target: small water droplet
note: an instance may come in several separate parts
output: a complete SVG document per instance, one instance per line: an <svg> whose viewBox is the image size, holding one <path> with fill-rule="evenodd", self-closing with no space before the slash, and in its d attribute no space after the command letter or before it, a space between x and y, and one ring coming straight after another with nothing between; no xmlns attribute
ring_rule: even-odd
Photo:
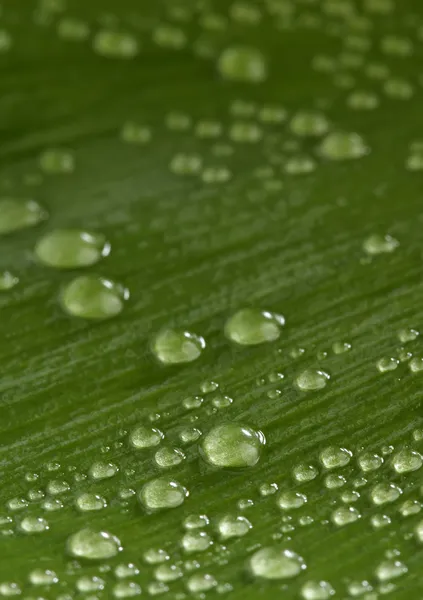
<svg viewBox="0 0 423 600"><path fill-rule="evenodd" d="M75 161L73 153L69 150L60 148L52 148L45 150L40 156L39 163L42 171L47 174L68 174L73 173L75 166Z"/></svg>
<svg viewBox="0 0 423 600"><path fill-rule="evenodd" d="M268 580L289 579L298 575L306 568L306 564L301 556L290 550L276 547L265 547L253 554L249 561L249 564L252 574L256 577Z"/></svg>
<svg viewBox="0 0 423 600"><path fill-rule="evenodd" d="M137 449L142 449L151 448L159 445L164 437L164 435L159 429L155 428L151 428L143 426L138 426L132 430L129 437L129 441L132 446Z"/></svg>
<svg viewBox="0 0 423 600"><path fill-rule="evenodd" d="M304 600L329 600L335 593L334 589L329 582L325 581L308 581L302 586L301 591L301 595Z"/></svg>
<svg viewBox="0 0 423 600"><path fill-rule="evenodd" d="M144 553L143 557L145 562L149 564L159 564L165 562L170 558L168 553L163 549L157 549L151 548Z"/></svg>
<svg viewBox="0 0 423 600"><path fill-rule="evenodd" d="M41 517L30 516L23 518L19 525L21 531L28 534L35 534L44 532L49 529L49 525L47 521Z"/></svg>
<svg viewBox="0 0 423 600"><path fill-rule="evenodd" d="M116 465L112 463L108 463L100 461L96 461L96 462L92 464L89 470L89 475L93 480L97 481L106 479L110 478L114 476L118 473L119 469Z"/></svg>
<svg viewBox="0 0 423 600"><path fill-rule="evenodd" d="M242 537L246 535L252 527L251 523L246 517L242 516L226 515L220 519L217 526L221 539L226 540L232 538Z"/></svg>
<svg viewBox="0 0 423 600"><path fill-rule="evenodd" d="M368 154L370 150L364 140L359 134L339 131L335 131L328 134L323 140L319 147L319 151L322 157L329 160L340 161L345 160L358 159Z"/></svg>
<svg viewBox="0 0 423 600"><path fill-rule="evenodd" d="M332 512L331 519L334 524L338 526L345 526L358 520L362 517L359 512L356 508L348 506L341 506Z"/></svg>
<svg viewBox="0 0 423 600"><path fill-rule="evenodd" d="M93 50L99 55L107 58L130 59L135 57L139 52L139 44L136 38L131 33L103 29L96 33L93 42Z"/></svg>
<svg viewBox="0 0 423 600"><path fill-rule="evenodd" d="M201 529L209 525L209 518L205 515L190 515L185 518L183 523L183 527L187 530L192 530Z"/></svg>
<svg viewBox="0 0 423 600"><path fill-rule="evenodd" d="M378 580L382 582L387 581L398 578L408 572L408 568L401 561L397 560L387 560L382 562L376 567L375 574Z"/></svg>
<svg viewBox="0 0 423 600"><path fill-rule="evenodd" d="M120 581L113 586L112 591L114 598L131 598L140 595L142 591L141 587L138 583L130 581Z"/></svg>
<svg viewBox="0 0 423 600"><path fill-rule="evenodd" d="M124 301L129 298L129 292L125 288L111 280L92 275L77 277L67 284L63 289L60 300L63 310L73 316L88 319L106 319L111 318L119 314L123 309Z"/></svg>
<svg viewBox="0 0 423 600"><path fill-rule="evenodd" d="M298 389L302 391L316 391L324 388L327 384L330 379L330 375L324 371L320 369L307 369L296 377L295 382Z"/></svg>
<svg viewBox="0 0 423 600"><path fill-rule="evenodd" d="M22 200L11 198L0 198L0 234L8 234L37 225L47 218L48 214L38 203L33 200Z"/></svg>
<svg viewBox="0 0 423 600"><path fill-rule="evenodd" d="M377 368L380 373L384 373L389 372L395 370L398 366L399 362L398 359L390 357L384 357L380 359L379 359L376 364Z"/></svg>
<svg viewBox="0 0 423 600"><path fill-rule="evenodd" d="M297 492L288 490L283 492L278 496L277 501L277 505L283 510L288 511L293 509L297 509L303 506L307 502L307 498L304 494Z"/></svg>
<svg viewBox="0 0 423 600"><path fill-rule="evenodd" d="M53 570L37 568L30 572L29 576L29 580L32 585L39 586L50 585L58 583L59 579L56 573Z"/></svg>
<svg viewBox="0 0 423 600"><path fill-rule="evenodd" d="M300 463L293 468L293 476L295 480L301 483L310 481L316 478L318 474L318 469L314 465L310 465L306 463Z"/></svg>
<svg viewBox="0 0 423 600"><path fill-rule="evenodd" d="M399 498L402 493L402 491L400 487L393 483L377 483L371 491L371 498L375 505L382 505L393 502Z"/></svg>
<svg viewBox="0 0 423 600"><path fill-rule="evenodd" d="M2 271L4 272L0 272L0 291L7 291L15 287L19 282L19 278L8 271ZM0 226L1 228L1 223Z"/></svg>
<svg viewBox="0 0 423 600"><path fill-rule="evenodd" d="M374 471L380 468L384 464L384 459L380 456L374 453L366 452L359 456L357 460L359 467L363 472L367 472Z"/></svg>
<svg viewBox="0 0 423 600"><path fill-rule="evenodd" d="M158 333L155 338L152 345L152 349L155 355L162 364L169 365L187 363L191 362L199 358L206 345L205 341L202 337L186 331L173 329L165 329Z"/></svg>
<svg viewBox="0 0 423 600"><path fill-rule="evenodd" d="M326 117L322 113L309 111L300 111L294 115L290 123L290 128L293 133L301 137L316 137L324 135L329 130L329 123Z"/></svg>
<svg viewBox="0 0 423 600"><path fill-rule="evenodd" d="M211 546L213 542L211 538L207 532L198 530L191 530L186 532L183 536L181 540L181 545L183 549L186 553L202 552L206 550Z"/></svg>
<svg viewBox="0 0 423 600"><path fill-rule="evenodd" d="M423 458L421 454L416 451L409 449L403 449L393 455L391 463L395 471L400 474L407 473L420 469L423 463Z"/></svg>
<svg viewBox="0 0 423 600"><path fill-rule="evenodd" d="M268 73L267 62L261 51L253 47L243 46L230 46L223 51L218 59L217 68L222 78L232 82L255 83L260 83L266 80Z"/></svg>
<svg viewBox="0 0 423 600"><path fill-rule="evenodd" d="M202 594L216 587L217 583L216 579L212 575L208 574L195 574L187 579L186 586L188 591L194 594Z"/></svg>
<svg viewBox="0 0 423 600"><path fill-rule="evenodd" d="M107 503L105 499L101 496L97 494L90 492L86 492L81 494L76 498L75 503L76 507L82 512L95 511L100 510L106 507Z"/></svg>
<svg viewBox="0 0 423 600"><path fill-rule="evenodd" d="M174 508L181 505L189 494L187 489L178 482L174 480L165 478L157 478L145 484L138 494L139 502L148 510L157 510Z"/></svg>
<svg viewBox="0 0 423 600"><path fill-rule="evenodd" d="M227 338L236 343L242 345L254 345L274 341L280 337L281 329L285 322L285 320L283 316L268 312L255 309L244 309L239 311L227 320L225 327L225 334Z"/></svg>
<svg viewBox="0 0 423 600"><path fill-rule="evenodd" d="M67 541L67 550L70 555L76 558L81 558L93 560L104 560L116 556L122 548L120 541L116 536L104 531L96 531L85 527L69 537Z"/></svg>
<svg viewBox="0 0 423 600"><path fill-rule="evenodd" d="M159 467L164 469L173 467L180 464L184 461L186 457L182 450L165 446L159 449L155 454L154 458L155 462Z"/></svg>

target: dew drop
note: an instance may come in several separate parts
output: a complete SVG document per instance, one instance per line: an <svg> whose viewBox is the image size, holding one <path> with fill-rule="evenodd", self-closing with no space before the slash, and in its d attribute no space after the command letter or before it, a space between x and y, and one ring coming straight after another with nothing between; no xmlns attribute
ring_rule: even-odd
<svg viewBox="0 0 423 600"><path fill-rule="evenodd" d="M6 291L10 290L16 286L19 282L19 278L8 271L2 271L4 272L0 272L0 291Z"/></svg>
<svg viewBox="0 0 423 600"><path fill-rule="evenodd" d="M411 472L420 469L423 463L423 458L421 454L416 451L409 449L403 449L393 455L392 460L392 466L397 473L402 474Z"/></svg>
<svg viewBox="0 0 423 600"><path fill-rule="evenodd" d="M57 27L57 33L59 37L65 40L70 41L82 41L88 38L90 34L90 28L88 24L84 21L76 18L68 17L64 17L58 22Z"/></svg>
<svg viewBox="0 0 423 600"><path fill-rule="evenodd" d="M166 583L177 580L183 576L183 572L181 568L176 565L162 564L157 567L154 572L154 575L157 580Z"/></svg>
<svg viewBox="0 0 423 600"><path fill-rule="evenodd" d="M336 525L340 527L340 526L344 526L359 520L361 516L358 510L353 507L345 506L341 506L333 511L331 518L332 522Z"/></svg>
<svg viewBox="0 0 423 600"><path fill-rule="evenodd" d="M282 510L287 511L300 508L307 502L307 497L303 494L293 491L285 491L280 494L277 499L277 504Z"/></svg>
<svg viewBox="0 0 423 600"><path fill-rule="evenodd" d="M302 391L316 391L324 388L327 384L330 379L330 375L324 371L320 369L306 369L296 377L295 382L297 388Z"/></svg>
<svg viewBox="0 0 423 600"><path fill-rule="evenodd" d="M365 253L372 256L387 253L391 253L395 251L399 245L399 243L396 239L389 235L372 234L364 241L363 245L363 249Z"/></svg>
<svg viewBox="0 0 423 600"><path fill-rule="evenodd" d="M20 200L12 198L0 198L0 234L7 234L24 229L35 226L47 218L48 214L38 203L33 200Z"/></svg>
<svg viewBox="0 0 423 600"><path fill-rule="evenodd" d="M102 509L106 507L107 503L105 499L99 495L91 492L85 492L87 493L82 493L76 498L75 503L76 507L82 512L97 511Z"/></svg>
<svg viewBox="0 0 423 600"><path fill-rule="evenodd" d="M369 153L369 148L363 139L359 134L339 131L329 133L324 139L320 145L319 150L322 157L329 160L338 161L356 159L361 158Z"/></svg>
<svg viewBox="0 0 423 600"><path fill-rule="evenodd" d="M252 574L256 577L268 580L290 579L300 574L306 567L304 560L301 556L290 550L276 547L265 547L253 554L249 561L249 564Z"/></svg>
<svg viewBox="0 0 423 600"><path fill-rule="evenodd" d="M301 591L301 595L304 600L327 600L331 598L335 593L334 588L326 581L308 581L302 586Z"/></svg>
<svg viewBox="0 0 423 600"><path fill-rule="evenodd" d="M80 558L94 560L104 560L116 556L122 548L120 541L117 537L107 532L94 530L85 527L69 537L67 541L67 550L70 555L76 558Z"/></svg>
<svg viewBox="0 0 423 600"><path fill-rule="evenodd" d="M240 345L254 345L277 340L280 336L281 331L281 327L285 324L285 320L283 316L265 311L260 311L256 309L242 309L229 318L225 325L225 334L228 339Z"/></svg>
<svg viewBox="0 0 423 600"><path fill-rule="evenodd" d="M233 82L254 83L260 83L267 79L268 73L267 62L261 51L254 47L242 46L232 46L225 49L221 54L217 63L217 68L219 73L222 78Z"/></svg>
<svg viewBox="0 0 423 600"><path fill-rule="evenodd" d="M382 505L393 502L399 498L402 493L402 490L396 484L392 483L377 483L371 491L371 498L375 505Z"/></svg>
<svg viewBox="0 0 423 600"><path fill-rule="evenodd" d="M236 423L226 423L214 427L204 438L201 445L201 450L203 458L211 465L218 467L229 468L235 468L252 467L259 461L260 455L265 442L264 434L260 431L247 426L240 425Z"/></svg>
<svg viewBox="0 0 423 600"><path fill-rule="evenodd" d="M184 528L189 531L203 528L209 525L210 522L208 516L199 514L201 515L190 515L185 518L183 524Z"/></svg>
<svg viewBox="0 0 423 600"><path fill-rule="evenodd" d="M112 593L114 598L131 598L140 595L142 591L141 587L138 583L130 581L122 581L115 584L112 589Z"/></svg>
<svg viewBox="0 0 423 600"><path fill-rule="evenodd" d="M184 461L186 457L182 450L165 446L159 449L155 454L154 458L155 462L160 468L166 469L180 464Z"/></svg>
<svg viewBox="0 0 423 600"><path fill-rule="evenodd" d="M48 233L39 240L35 247L35 255L39 262L47 266L64 269L86 267L97 263L110 252L110 245L103 234L85 231L68 229L69 230L62 230L58 229Z"/></svg>
<svg viewBox="0 0 423 600"><path fill-rule="evenodd" d="M316 137L324 135L329 130L329 123L325 116L322 113L306 111L302 111L295 114L290 123L290 128L293 133L301 137Z"/></svg>
<svg viewBox="0 0 423 600"><path fill-rule="evenodd" d="M129 291L119 284L108 279L92 275L76 277L64 287L60 298L62 307L70 315L86 319L90 319L99 320L111 318L119 314L123 309L124 303L129 297Z"/></svg>
<svg viewBox="0 0 423 600"><path fill-rule="evenodd" d="M129 437L129 441L132 446L137 449L142 449L151 448L159 445L164 437L164 435L159 429L155 428L151 428L143 426L138 426L132 430Z"/></svg>
<svg viewBox="0 0 423 600"><path fill-rule="evenodd" d="M40 156L39 163L42 171L47 174L71 174L75 169L75 161L73 153L70 150L57 148L46 149Z"/></svg>
<svg viewBox="0 0 423 600"><path fill-rule="evenodd" d="M114 476L118 473L119 469L115 464L98 461L91 465L89 471L89 475L93 480L97 481L101 480L108 479Z"/></svg>
<svg viewBox="0 0 423 600"><path fill-rule="evenodd" d="M139 51L139 45L137 40L132 34L105 29L98 32L95 36L93 42L93 50L99 55L107 58L130 59L135 57Z"/></svg>
<svg viewBox="0 0 423 600"><path fill-rule="evenodd" d="M359 467L363 472L367 472L374 471L378 469L383 465L384 459L380 456L376 454L370 452L366 452L361 455L357 459Z"/></svg>
<svg viewBox="0 0 423 600"><path fill-rule="evenodd" d="M32 585L39 586L50 585L58 583L59 579L54 571L47 569L35 569L29 573L29 580Z"/></svg>
<svg viewBox="0 0 423 600"><path fill-rule="evenodd" d="M44 518L32 516L28 516L23 519L22 520L19 525L21 531L28 534L36 534L44 532L49 529L49 524Z"/></svg>
<svg viewBox="0 0 423 600"><path fill-rule="evenodd" d="M199 174L202 168L203 161L201 156L197 154L176 153L172 159L169 166L171 172L176 175L185 176L194 176Z"/></svg>
<svg viewBox="0 0 423 600"><path fill-rule="evenodd" d="M389 372L395 370L398 366L399 362L398 359L390 357L384 357L380 359L379 359L376 364L377 368L380 373L384 373Z"/></svg>
<svg viewBox="0 0 423 600"><path fill-rule="evenodd" d="M293 476L296 481L301 483L311 481L317 477L318 473L318 469L313 465L305 463L300 463L293 468Z"/></svg>
<svg viewBox="0 0 423 600"><path fill-rule="evenodd" d="M387 560L380 563L375 570L375 574L378 580L382 582L389 581L397 578L407 573L409 569L401 561L397 560Z"/></svg>
<svg viewBox="0 0 423 600"><path fill-rule="evenodd" d="M347 465L350 461L352 456L352 452L346 448L331 446L324 449L320 454L320 460L323 465L326 469L333 469L342 467Z"/></svg>
<svg viewBox="0 0 423 600"><path fill-rule="evenodd" d="M201 337L187 331L172 329L165 329L158 333L153 341L152 348L153 352L160 362L166 365L182 364L191 362L199 358L206 345L204 338Z"/></svg>
<svg viewBox="0 0 423 600"><path fill-rule="evenodd" d="M207 592L211 590L217 586L217 581L212 575L208 574L195 574L188 578L186 585L188 591L194 594L201 594Z"/></svg>
<svg viewBox="0 0 423 600"><path fill-rule="evenodd" d="M221 539L224 540L241 537L245 536L249 531L253 527L251 523L245 516L240 516L226 515L220 519L217 526Z"/></svg>
<svg viewBox="0 0 423 600"><path fill-rule="evenodd" d="M174 508L180 506L188 495L188 490L178 482L174 480L166 478L157 478L145 484L138 494L138 498L142 505L148 510L157 510Z"/></svg>
<svg viewBox="0 0 423 600"><path fill-rule="evenodd" d="M211 546L213 542L209 534L204 531L197 530L193 530L185 533L182 538L181 543L183 550L188 553L202 552L206 550Z"/></svg>
<svg viewBox="0 0 423 600"><path fill-rule="evenodd" d="M372 515L371 519L370 519L372 527L375 529L381 529L391 524L391 519L388 515L380 514L374 514L376 515Z"/></svg>

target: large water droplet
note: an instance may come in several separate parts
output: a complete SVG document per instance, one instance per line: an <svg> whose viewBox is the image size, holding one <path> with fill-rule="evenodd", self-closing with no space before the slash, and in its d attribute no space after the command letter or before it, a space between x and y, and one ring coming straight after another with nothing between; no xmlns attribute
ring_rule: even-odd
<svg viewBox="0 0 423 600"><path fill-rule="evenodd" d="M185 500L188 495L188 490L178 482L174 480L166 478L158 478L145 484L138 494L139 500L147 510L157 510L174 508L181 505Z"/></svg>
<svg viewBox="0 0 423 600"><path fill-rule="evenodd" d="M338 131L329 133L324 139L320 145L319 150L322 157L327 159L336 161L356 159L360 158L368 154L370 150L361 136L356 133Z"/></svg>
<svg viewBox="0 0 423 600"><path fill-rule="evenodd" d="M123 309L124 303L129 297L129 291L119 284L111 280L93 275L81 276L74 279L64 287L60 298L63 309L72 316L81 317L81 318L98 320L111 318L119 314Z"/></svg>
<svg viewBox="0 0 423 600"><path fill-rule="evenodd" d="M159 429L146 427L141 425L132 430L129 437L129 441L132 446L137 449L142 449L151 448L159 445L164 437L164 435Z"/></svg>
<svg viewBox="0 0 423 600"><path fill-rule="evenodd" d="M240 516L226 515L219 520L218 525L218 529L220 536L224 541L231 538L242 537L247 534L252 527L252 525L248 519L244 516Z"/></svg>
<svg viewBox="0 0 423 600"><path fill-rule="evenodd" d="M110 251L110 245L103 234L79 230L62 230L58 229L48 233L39 240L35 247L35 255L40 262L47 266L64 269L85 267L95 264L103 257L107 256Z"/></svg>
<svg viewBox="0 0 423 600"><path fill-rule="evenodd" d="M342 467L346 465L350 462L352 456L352 452L346 448L331 446L323 450L320 454L320 459L323 465L327 469L331 469L338 468Z"/></svg>
<svg viewBox="0 0 423 600"><path fill-rule="evenodd" d="M280 336L281 331L281 327L285 324L285 320L283 316L265 311L261 311L256 309L242 309L229 318L225 325L225 335L232 341L241 345L254 345L277 340Z"/></svg>
<svg viewBox="0 0 423 600"><path fill-rule="evenodd" d="M423 463L423 458L421 454L416 451L409 449L404 449L400 451L393 455L392 460L392 465L395 471L400 474L407 473L420 469Z"/></svg>
<svg viewBox="0 0 423 600"><path fill-rule="evenodd" d="M305 370L296 377L295 382L298 389L302 391L316 391L324 388L327 384L330 379L330 375L324 371L320 369L310 369Z"/></svg>
<svg viewBox="0 0 423 600"><path fill-rule="evenodd" d="M165 365L171 365L175 364L188 363L198 359L206 345L204 338L183 330L165 329L158 333L155 338L152 345L152 349L157 358Z"/></svg>
<svg viewBox="0 0 423 600"><path fill-rule="evenodd" d="M98 531L87 528L85 528L70 536L67 541L67 550L70 555L77 558L81 558L93 560L104 560L116 556L122 548L120 541L116 536L104 531Z"/></svg>
<svg viewBox="0 0 423 600"><path fill-rule="evenodd" d="M7 234L37 225L47 218L48 214L38 203L33 200L20 200L12 198L0 198L0 234Z"/></svg>
<svg viewBox="0 0 423 600"><path fill-rule="evenodd" d="M209 464L217 467L236 468L250 467L255 465L259 460L262 449L265 442L264 434L247 426L240 425L236 423L226 423L214 427L204 438L201 445L201 449L203 457Z"/></svg>
<svg viewBox="0 0 423 600"><path fill-rule="evenodd" d="M270 580L289 579L298 575L303 570L307 568L303 558L291 550L274 547L267 547L258 551L250 558L249 565L253 575L260 578Z"/></svg>

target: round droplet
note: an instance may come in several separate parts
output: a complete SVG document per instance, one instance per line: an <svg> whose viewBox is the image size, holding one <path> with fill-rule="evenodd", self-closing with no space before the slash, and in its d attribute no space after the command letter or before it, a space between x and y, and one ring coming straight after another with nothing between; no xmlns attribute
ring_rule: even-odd
<svg viewBox="0 0 423 600"><path fill-rule="evenodd" d="M186 530L190 530L201 529L209 525L209 518L205 515L190 515L184 519L183 525Z"/></svg>
<svg viewBox="0 0 423 600"><path fill-rule="evenodd" d="M370 452L366 452L358 457L357 461L360 468L363 472L367 472L374 471L380 468L384 462L384 459L380 456L376 454Z"/></svg>
<svg viewBox="0 0 423 600"><path fill-rule="evenodd" d="M15 287L19 282L19 278L8 271L2 271L4 272L0 272L0 291L7 291Z"/></svg>
<svg viewBox="0 0 423 600"><path fill-rule="evenodd" d="M227 338L236 343L242 345L254 345L277 340L280 336L281 331L281 327L285 324L285 320L283 316L265 311L261 311L256 309L242 309L229 318L225 325L225 334Z"/></svg>
<svg viewBox="0 0 423 600"><path fill-rule="evenodd" d="M327 469L333 469L342 467L347 465L350 461L352 456L352 452L346 448L331 446L323 450L320 454L320 459L323 465Z"/></svg>
<svg viewBox="0 0 423 600"><path fill-rule="evenodd" d="M308 581L303 585L301 589L301 593L303 600L329 600L335 593L334 589L329 582L325 581Z"/></svg>
<svg viewBox="0 0 423 600"><path fill-rule="evenodd" d="M184 461L186 457L182 450L175 448L167 447L163 447L156 452L154 458L155 462L159 467L164 469L172 467L180 464Z"/></svg>
<svg viewBox="0 0 423 600"><path fill-rule="evenodd" d="M249 564L252 574L256 577L268 580L290 579L300 574L302 570L306 569L306 565L303 558L291 550L274 547L265 547L254 554L250 559Z"/></svg>
<svg viewBox="0 0 423 600"><path fill-rule="evenodd" d="M399 243L396 239L389 235L372 234L364 241L363 246L363 250L369 255L376 255L386 253L391 253L396 250L399 245Z"/></svg>
<svg viewBox="0 0 423 600"><path fill-rule="evenodd" d="M267 77L268 71L267 66L267 62L261 51L254 47L242 46L232 46L225 49L221 54L218 60L217 68L222 78L233 82L254 83L262 83Z"/></svg>
<svg viewBox="0 0 423 600"><path fill-rule="evenodd" d="M358 510L353 507L345 506L341 506L334 511L331 516L331 519L334 524L338 526L344 526L359 520L361 516Z"/></svg>
<svg viewBox="0 0 423 600"><path fill-rule="evenodd" d="M411 499L402 503L398 510L401 515L405 517L411 516L412 515L417 514L421 511L422 505L416 500L411 500Z"/></svg>
<svg viewBox="0 0 423 600"><path fill-rule="evenodd" d="M138 426L131 432L129 437L129 441L132 446L137 449L142 449L151 448L159 445L164 437L164 434L159 430L155 428L151 428L143 426Z"/></svg>
<svg viewBox="0 0 423 600"><path fill-rule="evenodd" d="M76 498L75 503L76 507L82 512L95 511L100 510L106 507L107 503L105 499L101 496L91 492L85 492L87 493L82 493Z"/></svg>
<svg viewBox="0 0 423 600"><path fill-rule="evenodd" d="M158 333L153 342L152 349L155 355L162 364L169 365L187 363L191 362L199 358L206 345L204 338L183 330L166 329Z"/></svg>
<svg viewBox="0 0 423 600"><path fill-rule="evenodd" d="M310 465L305 463L300 463L293 468L293 476L295 480L301 483L310 481L316 478L318 474L318 469L314 465Z"/></svg>
<svg viewBox="0 0 423 600"><path fill-rule="evenodd" d="M169 582L174 581L182 577L183 573L182 569L176 565L162 564L155 569L154 573L155 577L158 581L165 582Z"/></svg>
<svg viewBox="0 0 423 600"><path fill-rule="evenodd" d="M193 530L194 531L189 531L182 536L181 545L184 551L188 553L202 552L208 549L213 542L209 534L203 531Z"/></svg>
<svg viewBox="0 0 423 600"><path fill-rule="evenodd" d="M93 480L97 481L107 479L112 477L118 473L119 469L116 465L112 463L108 463L100 461L97 461L91 465L89 471L89 475Z"/></svg>
<svg viewBox="0 0 423 600"><path fill-rule="evenodd" d="M128 564L121 564L116 567L114 571L115 576L119 579L124 579L130 577L137 576L140 572L140 571L135 564L131 563L126 563Z"/></svg>
<svg viewBox="0 0 423 600"><path fill-rule="evenodd" d="M302 111L295 114L290 123L290 128L293 133L301 137L317 137L325 134L329 128L329 123L326 117L322 113L307 111Z"/></svg>
<svg viewBox="0 0 423 600"><path fill-rule="evenodd" d="M372 515L370 520L371 524L374 529L380 529L385 527L391 524L391 519L388 515L380 514L374 514L376 515Z"/></svg>
<svg viewBox="0 0 423 600"><path fill-rule="evenodd" d="M336 489L342 487L346 484L346 480L343 476L338 474L330 473L324 479L324 484L326 488L331 489Z"/></svg>
<svg viewBox="0 0 423 600"><path fill-rule="evenodd" d="M38 203L33 200L20 200L12 198L0 198L0 234L7 234L24 229L35 226L47 218L47 213Z"/></svg>
<svg viewBox="0 0 423 600"><path fill-rule="evenodd" d="M41 263L47 266L66 269L71 268L78 268L90 266L98 262L103 257L107 256L110 251L110 245L103 234L85 231L68 229L69 230L61 230L57 229L48 233L39 240L35 247L35 256Z"/></svg>
<svg viewBox="0 0 423 600"><path fill-rule="evenodd" d="M316 391L324 388L327 384L330 379L330 375L324 371L319 369L307 369L296 377L295 382L298 389L302 391Z"/></svg>
<svg viewBox="0 0 423 600"><path fill-rule="evenodd" d="M379 581L383 582L392 580L397 578L407 573L409 569L401 561L397 560L387 560L380 563L377 567L375 573Z"/></svg>
<svg viewBox="0 0 423 600"><path fill-rule="evenodd" d="M277 500L277 504L282 510L287 511L300 508L307 502L307 498L305 495L298 492L288 490L283 492L278 496Z"/></svg>
<svg viewBox="0 0 423 600"><path fill-rule="evenodd" d="M227 515L220 519L217 526L221 539L226 540L231 538L242 537L246 535L252 527L251 522L247 518L243 516L239 516Z"/></svg>
<svg viewBox="0 0 423 600"><path fill-rule="evenodd" d="M67 542L67 550L70 555L76 558L80 558L94 560L104 560L116 556L122 548L120 541L117 537L107 532L93 530L85 528L70 536Z"/></svg>
<svg viewBox="0 0 423 600"><path fill-rule="evenodd" d="M208 574L195 574L188 578L186 585L188 590L189 591L194 594L201 594L210 590L216 587L217 583L216 579L212 575Z"/></svg>
<svg viewBox="0 0 423 600"><path fill-rule="evenodd" d="M41 170L48 174L69 174L73 172L75 168L75 160L72 152L68 150L59 148L52 148L44 151L41 155L39 161Z"/></svg>
<svg viewBox="0 0 423 600"><path fill-rule="evenodd" d="M145 484L138 494L138 497L140 501L147 510L157 510L174 508L181 505L185 500L188 495L188 490L177 481L165 478L158 478Z"/></svg>
<svg viewBox="0 0 423 600"><path fill-rule="evenodd" d="M120 32L106 29L98 32L95 36L93 42L93 48L96 53L104 57L111 58L130 59L136 56L139 51L139 45L137 39L132 35L126 32Z"/></svg>
<svg viewBox="0 0 423 600"><path fill-rule="evenodd" d="M54 571L47 569L35 569L29 573L29 580L32 585L41 586L47 585L51 585L57 583L59 579L57 575Z"/></svg>
<svg viewBox="0 0 423 600"><path fill-rule="evenodd" d="M402 493L402 490L396 484L392 483L380 483L375 485L371 491L371 498L375 505L382 505L393 502L399 498Z"/></svg>
<svg viewBox="0 0 423 600"><path fill-rule="evenodd" d="M395 370L398 367L399 361L398 359L390 357L383 357L377 361L376 365L379 372L384 373Z"/></svg>
<svg viewBox="0 0 423 600"><path fill-rule="evenodd" d="M417 339L419 335L419 331L415 329L411 328L404 328L398 331L398 338L400 342L405 344L405 343L413 341Z"/></svg>
<svg viewBox="0 0 423 600"><path fill-rule="evenodd" d="M138 583L130 581L122 581L117 583L113 586L112 593L114 598L131 598L140 595L142 592L141 586Z"/></svg>
<svg viewBox="0 0 423 600"><path fill-rule="evenodd" d="M201 445L201 449L203 457L209 464L218 467L235 468L252 467L259 461L260 455L265 442L264 434L249 427L240 425L236 423L226 423L214 427L204 438Z"/></svg>
<svg viewBox="0 0 423 600"><path fill-rule="evenodd" d="M159 564L165 562L170 558L168 553L163 549L157 549L151 548L144 553L143 557L145 562L149 564Z"/></svg>
<svg viewBox="0 0 423 600"><path fill-rule="evenodd" d="M104 580L99 577L95 576L81 576L76 582L76 587L78 591L82 593L86 593L103 590L105 586Z"/></svg>
<svg viewBox="0 0 423 600"><path fill-rule="evenodd" d="M44 518L31 516L25 518L20 522L19 526L22 532L29 534L34 534L41 533L49 529L49 524Z"/></svg>
<svg viewBox="0 0 423 600"><path fill-rule="evenodd" d="M370 150L361 136L356 133L352 133L339 131L329 133L322 142L319 148L320 153L322 157L331 160L338 161L356 159L360 158L368 154Z"/></svg>
<svg viewBox="0 0 423 600"><path fill-rule="evenodd" d="M269 496L275 494L278 490L278 485L275 483L264 483L260 485L259 490L260 495L264 497Z"/></svg>
<svg viewBox="0 0 423 600"><path fill-rule="evenodd" d="M66 312L73 316L89 319L99 320L111 318L119 314L123 309L124 303L129 297L129 292L125 288L111 280L92 275L77 277L65 286L61 295L61 305Z"/></svg>
<svg viewBox="0 0 423 600"><path fill-rule="evenodd" d="M423 463L423 458L421 454L416 451L409 449L404 449L393 455L392 460L392 465L395 471L400 474L407 473L420 469Z"/></svg>
<svg viewBox="0 0 423 600"><path fill-rule="evenodd" d="M409 364L409 368L412 373L418 373L422 371L423 371L423 358L419 357L415 357L410 360Z"/></svg>

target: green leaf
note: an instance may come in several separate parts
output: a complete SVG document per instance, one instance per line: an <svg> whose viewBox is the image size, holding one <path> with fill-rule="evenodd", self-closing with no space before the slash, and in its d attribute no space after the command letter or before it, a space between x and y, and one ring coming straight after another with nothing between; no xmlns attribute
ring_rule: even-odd
<svg viewBox="0 0 423 600"><path fill-rule="evenodd" d="M385 593L398 600L416 598L422 588L421 459L423 432L421 405L421 194L423 139L420 135L421 106L422 10L419 2L386 0L260 0L155 2L80 0L4 1L0 30L2 143L0 183L1 431L0 595L69 599L77 596L109 598L162 594L165 599L222 594L232 598L299 598L317 600L331 596L376 598Z"/></svg>

